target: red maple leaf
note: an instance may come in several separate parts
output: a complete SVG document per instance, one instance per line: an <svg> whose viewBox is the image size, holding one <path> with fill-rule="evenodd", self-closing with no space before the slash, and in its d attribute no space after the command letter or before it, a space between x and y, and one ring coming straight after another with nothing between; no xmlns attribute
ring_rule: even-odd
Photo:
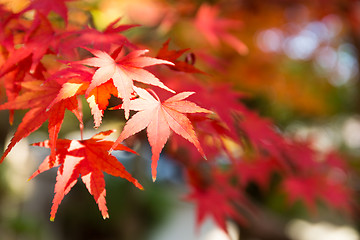
<svg viewBox="0 0 360 240"><path fill-rule="evenodd" d="M7 99L9 101L13 101L19 94L21 90L21 85L20 83L24 81L28 74L26 73L30 70L31 64L31 59L30 61L31 56L19 61L17 64L17 68L3 76L2 77L6 93ZM9 115L9 121L11 125L13 123L14 115L14 110L10 110ZM1 72L0 75L1 77Z"/></svg>
<svg viewBox="0 0 360 240"><path fill-rule="evenodd" d="M109 217L105 199L106 193L104 176L103 172L126 179L140 189L143 189L139 182L128 173L123 165L113 156L108 153L108 150L115 142L102 140L114 131L110 130L109 131L98 133L91 138L86 140L78 140L58 139L56 143L56 161L54 165L48 155L39 167L39 169L29 178L31 179L43 172L55 167L60 166L58 169L55 187L55 194L52 207L50 220L53 221L59 205L64 197L76 183L78 178L80 177L95 200L104 219ZM118 145L114 150L119 150L137 153L122 145ZM49 148L49 140L43 142L32 144L38 146Z"/></svg>
<svg viewBox="0 0 360 240"><path fill-rule="evenodd" d="M196 147L203 157L205 157L204 153L197 138L194 130L190 121L185 114L188 113L212 113L208 110L200 107L194 103L186 100L184 100L195 92L184 92L177 94L163 102L161 102L157 95L153 92L155 98L146 90L140 88L134 87L134 89L140 98L131 101L129 105L129 109L139 111L129 119L119 137L110 151L113 150L116 145L132 135L141 131L147 127L147 133L149 142L152 149L152 177L154 182L156 178L156 168L160 153L162 150L170 135L170 129L190 142Z"/></svg>
<svg viewBox="0 0 360 240"><path fill-rule="evenodd" d="M294 176L292 177L287 177L284 181L283 186L288 196L289 203L292 204L297 200L302 200L306 207L311 211L316 211L316 201L318 197L323 191L323 187L319 177L315 176L303 177Z"/></svg>
<svg viewBox="0 0 360 240"><path fill-rule="evenodd" d="M89 68L82 69L78 66L75 68L69 68L61 70L55 73L49 78L46 80L49 81L55 80L60 77L63 81L61 88L58 94L52 103L47 107L50 108L54 104L62 100L79 95L84 95L89 86L90 85L93 73ZM95 128L99 127L101 123L103 115L104 110L107 108L111 95L116 96L118 95L117 89L114 87L112 79L102 84L95 88L88 94L86 99L89 104L90 109L94 119Z"/></svg>
<svg viewBox="0 0 360 240"><path fill-rule="evenodd" d="M187 87L194 91L198 93L195 97L196 102L209 109L214 111L219 117L221 121L225 124L229 131L227 135L235 140L239 140L237 133L237 120L234 116L237 114L241 114L246 113L249 111L241 101L246 95L241 92L239 92L233 89L231 85L227 84L210 83L206 85L197 83L193 84L189 84Z"/></svg>
<svg viewBox="0 0 360 240"><path fill-rule="evenodd" d="M18 95L21 89L20 83L24 81L29 77L32 79L44 79L42 74L45 69L41 61L44 55L50 52L50 47L51 43L54 38L54 32L50 23L46 18L42 18L40 17L38 26L30 28L28 26L27 21L16 14L7 19L2 19L3 28L1 28L0 39L0 78L4 79L4 84L8 101L14 100ZM9 115L10 123L13 121L13 110L11 110Z"/></svg>
<svg viewBox="0 0 360 240"><path fill-rule="evenodd" d="M230 183L233 176L227 172L218 171L218 169L212 168L208 169L188 169L188 175L192 189L191 193L185 197L186 200L195 202L196 206L196 212L197 218L196 222L198 226L210 215L218 225L227 233L226 220L230 218L236 221L240 224L246 224L246 221L242 215L240 209L252 215L254 208L238 188ZM205 177L200 175L209 174Z"/></svg>
<svg viewBox="0 0 360 240"><path fill-rule="evenodd" d="M149 50L136 50L131 52L127 55L119 58L118 56L121 50L120 46L110 57L106 52L88 49L95 57L76 62L89 66L98 67L86 92L87 96L95 88L104 83L112 79L115 87L117 88L119 96L123 101L123 105L125 112L125 118L128 119L129 115L129 107L131 95L133 92L133 80L147 84L157 86L174 93L174 91L165 86L158 78L143 68L149 66L160 64L168 64L173 65L173 63L164 60L142 56Z"/></svg>
<svg viewBox="0 0 360 240"><path fill-rule="evenodd" d="M27 90L12 101L0 105L0 110L9 109L9 110L30 109L24 116L8 146L0 160L1 163L14 146L22 139L26 137L30 134L35 131L47 120L49 121L48 127L50 143L52 152L51 156L54 157L55 151L55 143L63 121L65 110L67 109L73 112L81 122L82 120L78 111L78 103L76 97L71 97L65 98L49 107L58 94L60 90L61 85L55 81L51 81L44 83L41 81L28 81L23 83L22 84L22 89Z"/></svg>
<svg viewBox="0 0 360 240"><path fill-rule="evenodd" d="M162 59L167 60L175 64L174 66L168 66L172 69L178 71L192 73L203 73L203 72L196 68L191 64L185 61L176 60L187 51L190 49L172 50L168 50L170 40L167 40L159 51L156 57Z"/></svg>
<svg viewBox="0 0 360 240"><path fill-rule="evenodd" d="M46 18L42 18L38 26L27 31L27 35L26 35L21 43L21 47L16 49L14 45L7 49L9 53L5 62L0 68L0 77L13 70L17 68L23 69L19 62L25 60L31 64L31 68L30 71L33 72L45 54L48 52L53 40L55 39L55 34L50 22ZM27 68L23 70L27 70Z"/></svg>
<svg viewBox="0 0 360 240"><path fill-rule="evenodd" d="M279 171L279 167L276 161L272 158L260 158L255 159L246 161L242 161L238 163L236 167L237 169L237 173L239 174L239 178L244 187L248 185L251 182L255 182L260 187L264 190L268 190L268 188L271 182L272 173L273 175L277 171Z"/></svg>
<svg viewBox="0 0 360 240"><path fill-rule="evenodd" d="M75 1L73 0L33 0L28 7L21 11L19 14L22 14L28 11L33 10L34 10L43 15L46 16L52 11L60 15L64 20L67 25L68 18L67 15L68 10L66 5L65 2L71 1ZM35 19L36 23L37 19L38 14L36 14Z"/></svg>
<svg viewBox="0 0 360 240"><path fill-rule="evenodd" d="M105 30L101 31L93 28L87 27L83 29L79 30L70 31L70 30L65 31L60 34L59 35L58 41L59 39L58 48L53 49L61 54L62 54L71 58L74 56L78 47L89 47L107 52L110 50L111 44L122 45L128 46L136 49L136 46L128 41L126 37L119 33L129 29L138 25L122 25L116 26L120 19L120 18L109 24Z"/></svg>
<svg viewBox="0 0 360 240"><path fill-rule="evenodd" d="M241 22L237 20L233 20L224 18L218 18L219 8L216 6L211 6L204 3L199 9L195 21L195 25L199 31L203 34L210 44L215 47L218 47L220 43L220 39L224 41L235 49L238 53L243 55L248 53L248 49L246 45L241 41L227 31L233 29L237 29L241 26Z"/></svg>
<svg viewBox="0 0 360 240"><path fill-rule="evenodd" d="M283 190L287 193L290 204L298 200L303 201L306 207L311 211L316 210L316 205L318 199L330 206L351 214L352 201L351 200L353 193L348 183L349 179L349 172L348 168L343 160L333 152L322 154L317 153L304 144L299 146L298 156L292 156L295 170L293 175L285 177L283 184ZM306 164L299 164L299 162L303 160ZM301 148L304 153L299 152Z"/></svg>
<svg viewBox="0 0 360 240"><path fill-rule="evenodd" d="M197 80L191 78L187 78L180 75L176 75L166 79L171 81L167 82L167 85L180 91L186 89L198 93L192 97L197 103L207 109L211 110L216 113L217 116L210 118L198 115L192 115L190 119L192 122L198 134L199 139L203 142L202 146L206 152L208 157L216 156L219 152L226 153L231 159L232 157L224 146L224 139L229 138L238 143L243 142L243 136L239 134L238 120L236 116L249 111L243 103L241 103L241 100L245 95L232 89L230 85L226 84L210 83L202 84ZM192 148L186 147L191 157L186 158L187 161L202 161L197 151ZM178 136L174 136L173 140L175 151L178 145L185 146L190 144L182 139Z"/></svg>

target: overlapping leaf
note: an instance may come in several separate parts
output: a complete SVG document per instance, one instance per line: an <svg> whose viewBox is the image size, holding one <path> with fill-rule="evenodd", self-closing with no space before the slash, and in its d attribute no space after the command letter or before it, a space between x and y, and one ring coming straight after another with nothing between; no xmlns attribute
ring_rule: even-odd
<svg viewBox="0 0 360 240"><path fill-rule="evenodd" d="M103 172L119 177L124 178L140 189L143 189L140 183L129 174L123 165L113 156L108 153L108 149L115 143L111 141L102 140L114 131L110 130L105 132L98 133L91 138L86 140L76 140L58 139L56 143L56 161L54 165L48 155L38 169L30 178L31 179L41 173L55 167L59 167L56 180L55 189L55 194L52 207L50 220L54 220L59 205L64 197L76 183L80 176L89 192L94 198L104 219L109 217L108 211L105 198L106 194L104 176ZM134 151L120 144L113 150L120 150L135 153ZM50 141L45 141L32 145L50 148Z"/></svg>
<svg viewBox="0 0 360 240"><path fill-rule="evenodd" d="M7 109L11 110L26 109L30 109L24 116L11 141L0 160L1 163L14 146L22 139L26 137L30 134L35 131L47 120L49 121L48 127L50 143L53 158L55 151L55 143L63 121L65 110L67 109L73 112L78 117L79 121L82 121L78 110L78 105L76 97L65 98L48 108L48 106L52 103L59 93L61 85L55 81L51 81L44 84L42 81L30 81L22 84L22 88L27 90L22 94L20 95L12 101L10 101L0 106L0 110Z"/></svg>
<svg viewBox="0 0 360 240"><path fill-rule="evenodd" d="M170 135L170 129L190 142L196 147L203 157L205 157L204 153L197 138L194 130L189 119L184 115L187 113L212 113L209 110L202 108L191 102L184 99L195 93L193 92L184 92L177 94L163 102L161 102L157 95L152 96L148 91L140 88L134 87L135 91L139 96L139 98L131 101L129 105L129 109L139 111L128 120L123 130L112 149L118 144L127 138L140 131L147 128L148 139L152 149L152 177L154 182L156 178L156 172L157 162L161 152Z"/></svg>
<svg viewBox="0 0 360 240"><path fill-rule="evenodd" d="M61 16L67 24L68 18L68 10L66 6L65 2L73 1L75 0L33 0L30 5L21 12L22 13L32 10L34 10L43 15L46 16L52 11L55 12ZM38 19L35 19L35 23L36 21Z"/></svg>
<svg viewBox="0 0 360 240"><path fill-rule="evenodd" d="M165 86L158 78L143 68L149 66L160 64L168 64L173 65L173 63L164 60L142 56L149 50L136 50L123 57L117 58L122 48L118 48L111 56L105 52L97 50L89 50L95 57L86 59L78 62L89 66L98 67L86 92L87 96L95 88L109 81L112 79L114 84L118 91L118 95L122 98L125 112L125 118L128 119L129 115L129 107L131 95L133 92L133 80L143 83L157 86L174 93L174 91Z"/></svg>
<svg viewBox="0 0 360 240"><path fill-rule="evenodd" d="M120 33L138 25L122 25L116 26L120 20L120 18L109 24L105 30L101 31L94 28L88 27L79 30L65 31L59 36L59 48L54 50L67 57L72 57L77 54L77 48L82 47L92 47L92 48L107 52L111 50L110 49L112 44L128 46L136 49L137 47L128 40L128 39Z"/></svg>
<svg viewBox="0 0 360 240"><path fill-rule="evenodd" d="M196 204L196 209L197 225L199 225L205 221L206 217L212 217L216 224L222 228L227 233L226 219L230 217L232 219L243 225L247 222L240 213L239 209L245 210L248 214L252 214L253 209L244 195L237 188L229 183L231 176L228 172L222 172L217 169L210 167L210 169L201 169L205 172L199 172L201 168L194 170L190 168L188 170L189 183L192 187L192 191L186 197L187 200L194 201Z"/></svg>
<svg viewBox="0 0 360 240"><path fill-rule="evenodd" d="M54 100L49 106L50 107L54 104L58 102L67 98L76 96L80 95L84 95L90 84L93 72L77 67L78 68L71 68L62 70L56 73L51 77L50 81L57 77L61 77L64 81L58 94ZM111 95L117 96L118 94L117 90L114 86L111 80L95 88L88 94L86 99L90 106L91 112L94 117L94 123L96 128L100 126L102 119L104 110L107 108Z"/></svg>
<svg viewBox="0 0 360 240"><path fill-rule="evenodd" d="M21 48L15 48L15 47L8 49L9 53L6 61L4 65L0 66L0 77L9 72L19 67L18 62L26 60L31 64L31 71L35 71L35 69L40 62L43 57L49 50L50 46L55 38L54 30L48 20L44 18L40 18L39 25L35 28L28 31L26 36L21 44Z"/></svg>
<svg viewBox="0 0 360 240"><path fill-rule="evenodd" d="M190 184L195 187L189 198L197 203L198 224L210 215L224 230L226 218L239 219L246 215L245 188L252 182L265 189L270 185L273 172L277 171L281 177L279 184L287 194L290 203L301 199L312 212L318 199L334 207L350 212L349 202L352 194L347 185L347 172L333 158L330 162L328 156L321 156L307 143L295 142L279 133L273 123L250 110L239 101L242 95L227 85L205 84L196 79L195 89L188 84L184 73L200 73L193 65L195 58L191 53L185 61L178 60L187 50L169 50L169 41L164 43L156 58L143 56L148 50L136 50L123 57L120 47L111 54L106 53L113 47L121 45L135 49L140 49L119 33L135 25L117 25L118 18L103 31L87 26L67 25L68 11L65 3L71 0L32 0L26 9L15 15L0 5L0 82L5 85L8 102L0 106L0 110L5 109L16 110L29 108L0 161L7 155L16 143L37 129L48 119L49 140L35 145L50 148L51 152L32 177L54 166L59 166L51 219L55 217L59 204L80 177L97 203L104 218L108 217L105 196L104 172L125 178L141 189L142 187L113 156L108 154L108 150L132 151L118 143L145 128L152 150L152 175L155 180L157 160L173 129L195 158L177 159L188 168L196 167L197 174L206 176L204 181L192 179ZM241 23L236 15L231 16L224 12L220 12L220 6L211 6L204 4L199 9L192 23L212 47L218 48L223 41L237 51L217 51L218 56L213 55L209 49L195 50L212 68L223 71L228 80L237 82L236 87L256 88L254 92L268 92L268 75L278 83L280 78L274 71L269 71L269 58L263 58L259 61L259 52L248 59L246 65L233 53L246 54L248 49L236 35ZM137 111L126 124L116 143L103 140L111 131L101 133L87 140L58 140L58 135L64 116L65 109L73 111L81 121L77 98L84 94L93 115L95 127L100 126L104 111L108 106L110 96L122 97L126 120L131 109ZM160 87L171 92L170 88L198 92L196 100L203 108L185 100L193 92L182 92L162 102L150 91L134 87L134 81ZM176 28L175 21L194 12L197 4L188 3L174 3L180 10L171 9L162 24ZM51 63L47 58L71 61L81 56L80 47L90 47L98 50L89 50L95 57L77 62L94 68L74 64L72 68L60 70L64 65ZM167 64L171 68L180 72L165 76L166 86L156 77L144 68L158 64ZM324 105L314 104L314 98L294 97L293 101L300 101L308 111L315 108L324 112ZM52 11L58 14L66 23L63 29L47 18ZM285 93L282 100L288 101L290 87L294 84L290 82L285 84L272 84ZM215 111L217 115L208 116L194 114L189 117L187 113L210 113L205 108ZM219 158L227 171L216 171ZM208 163L199 157L199 152L204 156L203 148L209 158ZM219 76L214 75L212 81L223 81L224 74ZM238 81L239 74L248 81ZM191 41L198 39L190 34ZM132 100L136 91L138 99ZM264 72L264 76L259 78L259 73ZM198 164L205 168L192 166ZM287 32L279 27L280 32ZM35 13L31 17L30 10ZM304 90L296 88L296 92Z"/></svg>

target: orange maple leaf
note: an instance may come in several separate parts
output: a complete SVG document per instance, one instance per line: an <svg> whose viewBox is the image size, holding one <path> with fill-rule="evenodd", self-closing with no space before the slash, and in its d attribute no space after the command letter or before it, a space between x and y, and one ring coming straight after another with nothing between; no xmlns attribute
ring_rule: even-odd
<svg viewBox="0 0 360 240"><path fill-rule="evenodd" d="M152 177L154 182L156 179L156 168L160 153L162 150L170 135L170 129L195 145L198 150L205 159L205 155L201 147L191 123L184 113L211 113L211 111L200 107L192 102L184 100L195 92L184 92L177 94L163 102L161 102L157 95L154 93L155 98L146 90L140 88L134 87L134 89L140 98L131 101L129 105L129 109L139 111L128 120L122 132L112 148L110 149L110 153L121 142L132 135L139 132L147 127L147 133L149 142L152 149ZM122 106L117 108L123 108Z"/></svg>
<svg viewBox="0 0 360 240"><path fill-rule="evenodd" d="M91 111L91 112L94 117L94 126L95 128L99 127L102 121L103 113L104 111L107 107L108 106L111 95L116 96L118 96L118 92L116 88L114 87L113 82L114 81L109 81L102 84L92 90L87 96L87 101L89 104Z"/></svg>
<svg viewBox="0 0 360 240"><path fill-rule="evenodd" d="M101 132L86 140L78 140L58 139L57 142L55 165L51 163L50 156L46 157L38 169L29 179L29 180L41 173L55 167L60 166L58 169L55 187L55 194L52 207L50 220L54 221L58 207L64 197L76 183L79 175L90 193L94 198L104 219L109 218L105 197L106 196L105 183L103 172L126 179L137 187L142 190L141 184L128 173L123 165L113 156L108 153L108 150L115 142L102 140L107 136L114 132L110 129L109 131ZM118 145L114 150L120 150L137 154L132 150L122 145ZM39 146L49 148L49 140L33 144L35 146Z"/></svg>

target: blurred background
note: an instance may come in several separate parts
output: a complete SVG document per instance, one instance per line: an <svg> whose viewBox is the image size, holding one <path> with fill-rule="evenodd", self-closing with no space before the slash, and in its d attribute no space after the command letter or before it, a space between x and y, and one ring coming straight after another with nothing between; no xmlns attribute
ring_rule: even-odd
<svg viewBox="0 0 360 240"><path fill-rule="evenodd" d="M187 57L202 71L208 73L199 78L211 78L212 82L228 83L248 97L244 101L247 107L272 120L285 136L291 136L299 140L311 139L313 148L321 152L337 149L344 155L354 173L351 177L351 185L354 193L355 216L358 211L360 140L360 98L359 65L360 43L360 1L354 0L211 0L207 1L137 0L88 0L67 2L70 23L86 22L91 15L92 24L101 30L120 16L123 24L140 24L123 34L134 43L157 52L169 38L171 49L182 49L189 48ZM129 172L143 184L145 191L140 191L121 179L106 175L107 198L110 219L103 221L95 203L83 184L77 184L61 203L55 222L49 222L49 216L56 170L43 173L31 181L27 181L47 154L46 150L30 146L34 142L42 141L47 138L46 127L18 144L0 167L0 239L8 240L57 239L110 239L133 240L198 239L202 240L273 239L313 240L317 239L338 240L359 240L360 221L358 217L347 217L322 208L311 214L300 203L290 207L284 204L283 195L268 190L259 195L257 191L253 195L261 205L263 212L257 224L252 226L240 226L228 221L228 235L209 217L200 225L196 224L195 205L182 197L190 191L185 183L182 167L168 155L164 154L159 162L157 181L152 184L149 165L150 151L146 141L134 143L135 149L141 154L142 158L116 153ZM1 143L5 148L17 125L9 126L7 111L0 111L1 128L0 133ZM122 125L116 122L116 115L111 113L98 130L119 129ZM63 127L64 137L74 138L74 117L68 115ZM30 1L0 0L6 6L16 12L28 5ZM85 128L92 129L93 123L89 109L84 108ZM95 130L87 130L84 138L92 136Z"/></svg>

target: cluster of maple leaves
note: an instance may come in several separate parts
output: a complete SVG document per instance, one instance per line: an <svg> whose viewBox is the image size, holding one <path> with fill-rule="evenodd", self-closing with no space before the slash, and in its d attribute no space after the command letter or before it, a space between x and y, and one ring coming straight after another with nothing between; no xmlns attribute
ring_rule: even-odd
<svg viewBox="0 0 360 240"><path fill-rule="evenodd" d="M95 200L104 218L109 217L105 199L106 192L103 172L126 179L138 188L143 189L141 185L110 152L116 150L137 153L122 144L124 140L145 129L152 153L152 177L155 182L157 165L160 154L170 137L167 152L183 165L187 176L187 184L193 188L188 198L196 203L198 208L198 224L209 214L224 230L226 219L231 218L241 223L247 223L247 216L257 211L245 190L249 183L254 182L267 191L274 173L281 175L283 179L277 188L287 193L290 204L300 199L312 211L318 199L343 210L350 211L351 189L346 185L347 177L338 178L334 171L348 172L347 166L336 153L319 153L312 149L309 141L300 143L280 134L270 120L264 119L244 105L240 100L245 97L227 84L199 81L195 74L204 74L188 60L180 60L187 50L169 50L169 41L165 42L154 57L147 56L148 50L139 47L127 39L122 32L136 25L119 25L117 19L102 31L89 26L74 26L68 22L68 11L64 0L34 0L22 11L14 13L0 5L0 82L6 93L7 101L0 106L1 110L10 110L10 122L12 124L15 110L27 110L0 160L2 162L14 146L21 140L37 130L47 121L49 139L32 145L50 148L50 154L30 178L53 167L58 167L53 203L50 220L54 220L59 204L80 177ZM114 131L101 132L88 139L71 140L58 138L66 109L71 111L79 121L81 136L83 129L81 98L87 101L94 119L94 128L101 126L104 110L118 110L124 112L126 123L115 143L103 139ZM238 52L243 55L248 51L245 45L227 30L237 22L230 19L219 19L217 7L204 5L199 8L196 22L211 45L218 46L218 34ZM64 25L60 26L49 20L49 12L55 12L63 19ZM112 96L121 100L122 104L109 108L109 100ZM155 65L165 65L157 68L147 68ZM169 96L166 100L159 100L164 95ZM26 15L31 11L35 12L33 16Z"/></svg>

